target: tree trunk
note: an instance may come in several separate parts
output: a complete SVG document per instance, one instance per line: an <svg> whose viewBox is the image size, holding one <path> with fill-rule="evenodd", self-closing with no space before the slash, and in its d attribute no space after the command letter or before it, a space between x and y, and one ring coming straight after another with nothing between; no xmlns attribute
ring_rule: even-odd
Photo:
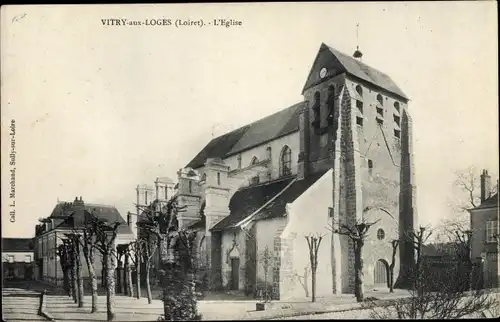
<svg viewBox="0 0 500 322"><path fill-rule="evenodd" d="M63 285L64 289L68 294L68 296L71 296L70 286L69 279L69 270L66 266L63 270Z"/></svg>
<svg viewBox="0 0 500 322"><path fill-rule="evenodd" d="M79 248L78 246L77 248L77 254L78 252L76 264L77 262L77 269L78 289L78 307L81 308L84 306L84 284L82 270L82 264L80 259Z"/></svg>
<svg viewBox="0 0 500 322"><path fill-rule="evenodd" d="M118 264L118 266L116 270L116 281L117 293L122 293L122 268L121 261L119 261Z"/></svg>
<svg viewBox="0 0 500 322"><path fill-rule="evenodd" d="M87 264L89 272L89 276L91 281L92 305L91 312L92 313L98 312L98 305L97 307L98 299L98 291L97 278L94 266L94 260L92 255L91 254L87 260Z"/></svg>
<svg viewBox="0 0 500 322"><path fill-rule="evenodd" d="M390 293L393 293L394 291L394 265L392 262L389 268L389 285Z"/></svg>
<svg viewBox="0 0 500 322"><path fill-rule="evenodd" d="M138 246L136 251L136 298L139 299L141 298L141 258L140 253L141 251L140 246Z"/></svg>
<svg viewBox="0 0 500 322"><path fill-rule="evenodd" d="M114 307L115 286L114 273L114 259L112 254L104 254L105 262L107 263L106 268L107 266L106 281L106 295L107 317L107 321L113 321L115 316Z"/></svg>
<svg viewBox="0 0 500 322"><path fill-rule="evenodd" d="M312 278L312 302L315 302L316 300L316 268L314 267L313 266L311 274Z"/></svg>
<svg viewBox="0 0 500 322"><path fill-rule="evenodd" d="M133 289L132 276L132 272L130 266L130 259L128 254L126 254L125 257L125 274L127 293L128 296L133 297Z"/></svg>
<svg viewBox="0 0 500 322"><path fill-rule="evenodd" d="M101 284L102 287L106 288L107 277L108 269L107 271L108 262L107 264L107 259L105 260L103 254L103 265L102 269Z"/></svg>
<svg viewBox="0 0 500 322"><path fill-rule="evenodd" d="M129 295L128 288L128 277L127 279L128 264L127 259L128 261L127 255L125 255L124 264L123 275L123 285L124 291L123 289L124 294L128 296Z"/></svg>
<svg viewBox="0 0 500 322"><path fill-rule="evenodd" d="M148 304L151 304L152 302L152 295L150 283L150 264L148 263L146 263L146 288L147 292Z"/></svg>
<svg viewBox="0 0 500 322"><path fill-rule="evenodd" d="M354 265L355 273L355 294L357 302L363 302L364 298L363 289L363 268L362 251L362 247L363 245L361 241L355 241L354 251L355 261Z"/></svg>
<svg viewBox="0 0 500 322"><path fill-rule="evenodd" d="M78 291L77 293L78 288L77 271L77 267L76 263L74 263L71 270L71 274L72 294L74 302L74 303L78 303Z"/></svg>

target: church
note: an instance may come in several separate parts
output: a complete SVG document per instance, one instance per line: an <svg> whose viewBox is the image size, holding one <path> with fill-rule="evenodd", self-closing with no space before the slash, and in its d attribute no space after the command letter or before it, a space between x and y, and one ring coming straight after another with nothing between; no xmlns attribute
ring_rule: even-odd
<svg viewBox="0 0 500 322"><path fill-rule="evenodd" d="M409 99L389 76L363 63L359 49L350 57L322 43L302 90L303 101L283 109L278 106L276 113L211 140L185 167L179 170L175 194L186 210L178 215L179 227L197 231L196 244L199 270L204 272L211 289L239 291L254 295L265 289L271 291L274 299L287 300L308 297L311 293L309 248L305 236L322 236L318 257L316 296L354 292L354 255L352 242L347 237L332 232L339 225L353 225L363 219L377 223L370 229L363 251L365 287L385 288L388 284L388 268L392 258L391 241L405 236L405 232L416 227L417 219L412 140L412 122L408 107ZM395 281L404 284L407 271L413 261L413 251L409 243L402 242L395 258Z"/></svg>

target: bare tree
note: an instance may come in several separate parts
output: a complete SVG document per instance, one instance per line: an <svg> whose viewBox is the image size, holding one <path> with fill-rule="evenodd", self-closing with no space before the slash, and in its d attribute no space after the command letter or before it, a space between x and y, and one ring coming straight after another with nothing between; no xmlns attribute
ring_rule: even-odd
<svg viewBox="0 0 500 322"><path fill-rule="evenodd" d="M312 298L312 302L316 302L316 276L318 264L318 253L319 249L323 236L317 234L314 236L311 234L305 237L308 245L309 253L309 257L311 269L311 276Z"/></svg>
<svg viewBox="0 0 500 322"><path fill-rule="evenodd" d="M394 291L394 272L396 255L399 244L399 240L392 240L391 242L392 250L391 263L389 266L389 288L391 293L395 292Z"/></svg>
<svg viewBox="0 0 500 322"><path fill-rule="evenodd" d="M145 265L146 272L146 288L149 305L152 303L152 298L150 278L152 261L158 249L158 245L162 242L162 236L160 229L161 204L158 200L154 200L150 205L142 208L141 222L138 222L138 226L144 233L137 237L140 244L140 254Z"/></svg>
<svg viewBox="0 0 500 322"><path fill-rule="evenodd" d="M72 246L74 276L76 276L77 302L80 308L84 306L84 287L82 269L81 255L80 242L80 235L73 233L68 233L70 234L65 234L71 242L71 248Z"/></svg>
<svg viewBox="0 0 500 322"><path fill-rule="evenodd" d="M267 244L264 250L261 254L261 265L264 270L264 292L263 296L264 298L264 302L270 302L271 298L270 291L269 293L268 286L268 280L269 268L272 268L274 265L274 259L271 252L268 247Z"/></svg>
<svg viewBox="0 0 500 322"><path fill-rule="evenodd" d="M133 297L134 296L133 291L132 272L131 265L133 262L131 253L133 248L133 246L130 242L129 244L125 245L125 257L124 262L125 274L125 278L127 282L126 284L127 290L127 295L131 297Z"/></svg>
<svg viewBox="0 0 500 322"><path fill-rule="evenodd" d="M157 244L152 241L151 240L151 235L148 234L145 240L143 240L143 252L142 252L145 265L146 273L146 288L148 301L148 305L152 303L152 296L150 280L151 262L153 258L156 253L156 248Z"/></svg>
<svg viewBox="0 0 500 322"><path fill-rule="evenodd" d="M412 243L412 246L416 252L416 264L414 269L413 280L413 284L414 288L420 296L423 292L424 288L424 277L423 258L422 253L423 247L432 234L432 231L425 227L420 227L418 231L412 231L408 233L410 239Z"/></svg>
<svg viewBox="0 0 500 322"><path fill-rule="evenodd" d="M97 238L96 248L101 252L103 259L103 263L106 263L106 293L107 315L107 321L112 321L115 316L114 307L115 285L115 262L116 254L115 241L120 223L118 222L111 224L99 219L96 223L96 240Z"/></svg>
<svg viewBox="0 0 500 322"><path fill-rule="evenodd" d="M363 302L364 298L363 289L363 267L362 250L366 239L369 235L368 234L370 227L377 223L379 220L372 222L368 222L363 215L362 219L353 224L338 224L338 228L331 227L332 231L341 235L347 236L353 242L354 260L354 265L355 281L354 289L357 302ZM368 211L366 208L364 212Z"/></svg>
<svg viewBox="0 0 500 322"><path fill-rule="evenodd" d="M141 259L143 255L142 256L143 249L142 244L139 240L135 240L129 244L131 253L134 254L129 257L129 258L134 265L134 266L136 270L136 298L139 299L141 298L141 269L142 261Z"/></svg>
<svg viewBox="0 0 500 322"><path fill-rule="evenodd" d="M468 291L469 287L465 286L470 283L463 280L463 275L458 266L449 266L445 268L445 272L446 278L444 279L431 271L425 271L425 279L422 254L422 246L433 232L428 229L421 226L418 231L410 233L416 253L416 265L411 277L414 282L414 288L410 290L410 297L394 300L390 300L386 306L372 308L371 318L426 319L454 319L475 317L479 314L486 310L493 310L498 309L498 304L496 300L496 295L483 290ZM457 237L458 244L469 237L463 238L463 236Z"/></svg>
<svg viewBox="0 0 500 322"><path fill-rule="evenodd" d="M60 244L57 249L57 255L59 258L60 265L63 272L63 288L68 292L68 296L72 298L72 290L73 282L70 278L70 272L72 269L71 254L71 250L69 249L69 245L63 238L63 244Z"/></svg>
<svg viewBox="0 0 500 322"><path fill-rule="evenodd" d="M91 282L92 303L91 308L91 313L98 312L98 294L97 275L95 271L95 256L97 239L96 238L96 232L99 220L92 211L92 213L85 212L85 226L79 230L73 230L72 236L82 250L88 269ZM82 292L83 290L83 281L82 283Z"/></svg>
<svg viewBox="0 0 500 322"><path fill-rule="evenodd" d="M197 311L197 293L195 289L195 281L196 261L194 245L196 234L195 232L184 230L179 228L177 217L178 213L185 211L186 206L179 206L177 198L174 197L158 210L158 220L163 250L168 255L162 259L162 277L164 312L164 316L158 320L198 320L202 318Z"/></svg>
<svg viewBox="0 0 500 322"><path fill-rule="evenodd" d="M470 217L467 210L479 206L481 202L481 196L480 173L473 165L466 168L458 170L454 172L455 179L453 183L453 198L455 199L450 200L449 205L453 212L453 217L443 219L440 229L445 238L449 241L455 239L455 231L461 231L463 232L470 229ZM487 196L492 195L498 191L498 180L496 185L492 185L486 193Z"/></svg>
<svg viewBox="0 0 500 322"><path fill-rule="evenodd" d="M461 231L457 230L456 232L455 230L456 240L455 244L458 261L459 266L465 265L466 274L467 278L466 281L468 290L474 287L473 274L473 263L471 254L472 248L472 234L473 234L471 230Z"/></svg>

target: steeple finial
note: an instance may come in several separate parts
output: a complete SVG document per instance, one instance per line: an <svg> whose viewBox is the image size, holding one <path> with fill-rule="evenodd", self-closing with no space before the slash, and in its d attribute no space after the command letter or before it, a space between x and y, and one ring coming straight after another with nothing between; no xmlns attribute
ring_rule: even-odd
<svg viewBox="0 0 500 322"><path fill-rule="evenodd" d="M356 26L356 50L353 55L354 58L361 60L362 56L363 55L359 49L359 23L357 23Z"/></svg>

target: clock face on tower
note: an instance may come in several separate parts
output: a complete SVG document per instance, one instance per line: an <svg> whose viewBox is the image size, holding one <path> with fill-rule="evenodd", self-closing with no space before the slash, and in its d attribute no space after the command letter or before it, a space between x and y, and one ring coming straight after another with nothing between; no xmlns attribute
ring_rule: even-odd
<svg viewBox="0 0 500 322"><path fill-rule="evenodd" d="M327 70L324 66L320 71L319 75L321 76L319 77L323 79L327 74Z"/></svg>

